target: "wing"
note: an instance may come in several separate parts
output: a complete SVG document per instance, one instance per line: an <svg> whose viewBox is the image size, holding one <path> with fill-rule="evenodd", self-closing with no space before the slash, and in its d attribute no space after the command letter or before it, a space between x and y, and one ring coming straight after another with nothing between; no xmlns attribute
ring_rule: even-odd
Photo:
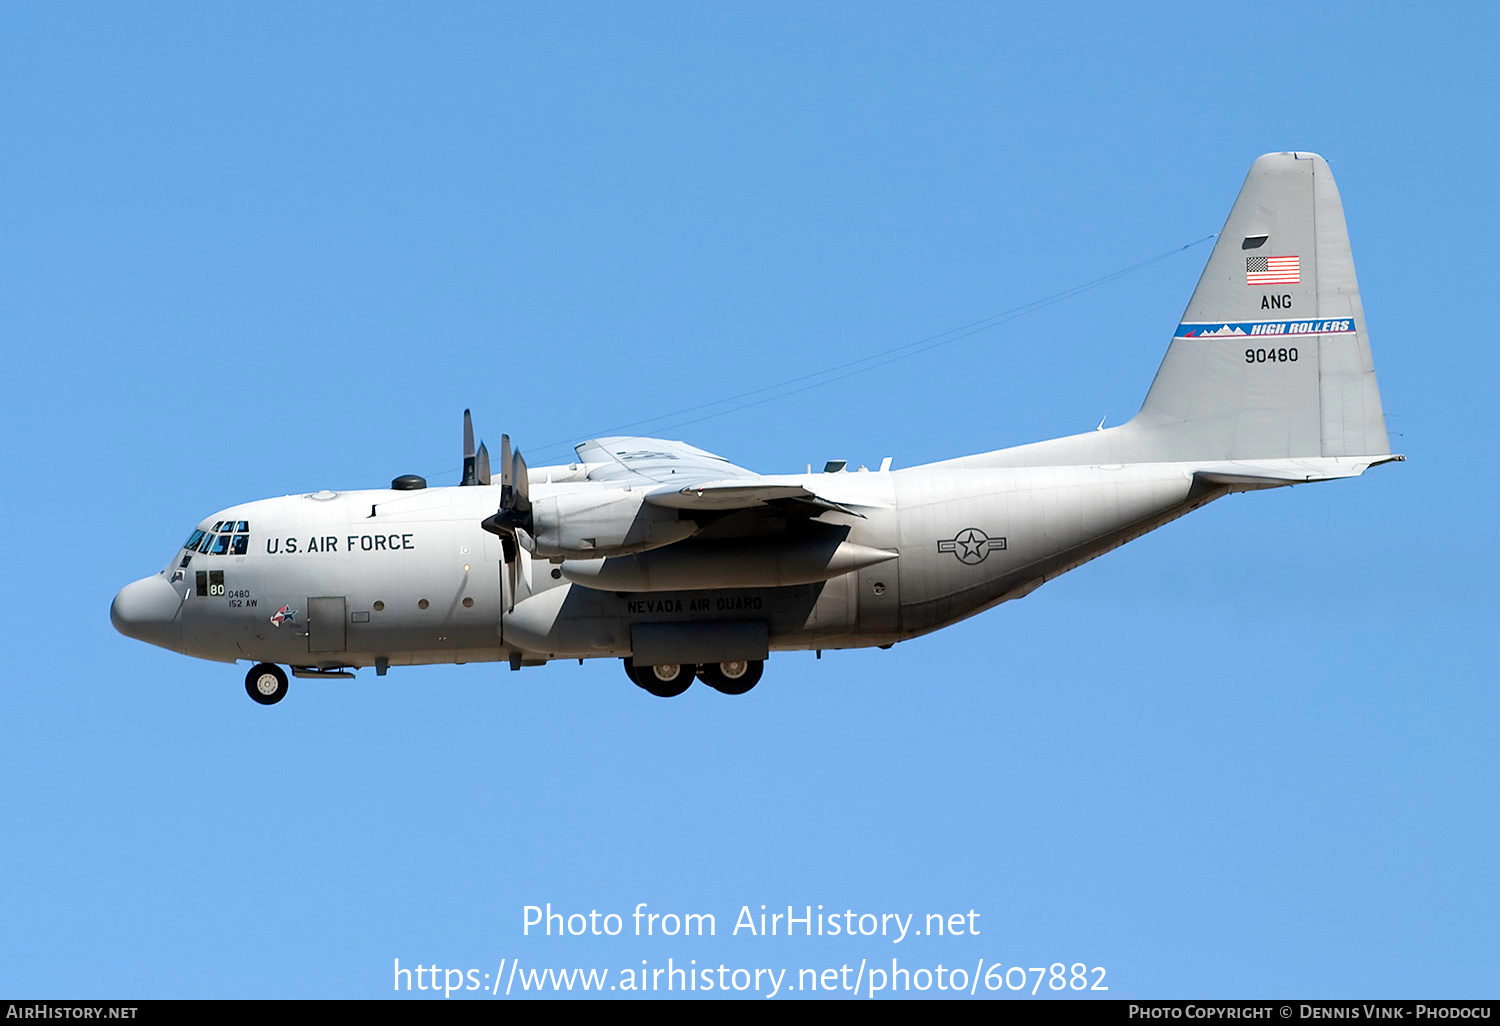
<svg viewBox="0 0 1500 1026"><path fill-rule="evenodd" d="M631 436L596 439L580 444L576 450L580 460L589 466L587 479L629 485L653 486L645 496L647 504L693 512L724 513L773 505L787 512L813 517L830 511L863 516L845 505L820 497L802 484L764 476L733 464L726 459L680 441Z"/></svg>
<svg viewBox="0 0 1500 1026"><path fill-rule="evenodd" d="M618 436L587 441L575 447L580 461L589 465L588 480L640 485L650 482L665 484L689 479L694 481L733 478L757 478L757 473L734 465L724 458L679 441L633 436Z"/></svg>

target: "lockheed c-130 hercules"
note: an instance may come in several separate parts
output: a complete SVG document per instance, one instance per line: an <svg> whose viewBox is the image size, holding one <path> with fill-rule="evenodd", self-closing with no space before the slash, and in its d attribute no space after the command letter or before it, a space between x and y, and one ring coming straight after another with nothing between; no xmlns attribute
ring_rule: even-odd
<svg viewBox="0 0 1500 1026"><path fill-rule="evenodd" d="M467 410L462 485L430 488L417 476L397 478L389 489L314 493L254 501L219 511L199 524L166 568L119 591L110 614L119 632L188 655L225 662L253 660L245 685L253 700L273 705L288 693L287 665L297 677L348 677L355 668L492 660L518 668L561 659L622 658L631 681L655 696L675 697L696 679L721 692L740 695L755 685L770 652L882 646L927 634L1008 600L1228 493L1355 476L1398 457L1390 452L1341 202L1327 162L1313 153L1262 155L1250 171L1138 414L1120 426L904 469L852 473L833 463L821 473L761 476L683 442L637 437L602 438L581 444L569 464L532 469L503 439L497 484L484 446L475 452Z"/></svg>

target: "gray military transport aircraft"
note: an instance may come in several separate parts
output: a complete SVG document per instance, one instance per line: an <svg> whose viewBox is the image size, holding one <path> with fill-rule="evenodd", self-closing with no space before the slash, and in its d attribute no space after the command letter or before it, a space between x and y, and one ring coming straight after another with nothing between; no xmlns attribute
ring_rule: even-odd
<svg viewBox="0 0 1500 1026"><path fill-rule="evenodd" d="M569 464L531 469L504 439L497 485L465 412L463 483L429 489L419 476L397 477L389 489L317 492L250 502L217 512L198 525L164 571L125 586L112 601L111 620L120 633L187 655L224 662L254 661L245 681L250 698L269 706L287 695L286 664L297 677L350 677L355 667L508 660L512 670L560 659L621 658L631 681L654 696L679 696L696 678L720 692L740 695L754 686L771 651L888 647L1028 594L1045 582L1228 493L1356 476L1371 466L1403 458L1390 452L1341 202L1327 162L1314 153L1270 153L1255 160L1137 416L1120 426L899 470L849 472L838 462L815 474L759 475L680 441L615 436L582 443Z"/></svg>

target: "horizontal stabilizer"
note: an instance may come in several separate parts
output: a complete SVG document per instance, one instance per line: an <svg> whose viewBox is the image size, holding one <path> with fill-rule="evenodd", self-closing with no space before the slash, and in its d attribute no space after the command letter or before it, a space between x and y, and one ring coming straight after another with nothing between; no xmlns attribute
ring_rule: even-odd
<svg viewBox="0 0 1500 1026"><path fill-rule="evenodd" d="M1232 461L1201 466L1194 471L1194 480L1206 484L1227 486L1237 491L1330 480L1358 476L1371 467L1384 463L1404 461L1404 455L1387 455L1376 459L1341 457L1255 461Z"/></svg>

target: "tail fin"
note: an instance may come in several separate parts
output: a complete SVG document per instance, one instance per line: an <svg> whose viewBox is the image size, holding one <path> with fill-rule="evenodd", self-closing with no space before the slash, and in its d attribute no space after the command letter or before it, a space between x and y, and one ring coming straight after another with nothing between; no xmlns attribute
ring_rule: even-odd
<svg viewBox="0 0 1500 1026"><path fill-rule="evenodd" d="M1325 159L1312 153L1277 153L1260 156L1251 168L1139 414L1132 423L1140 444L1162 449L1157 460L1219 460L1380 455L1390 452L1340 196Z"/></svg>
<svg viewBox="0 0 1500 1026"><path fill-rule="evenodd" d="M1388 440L1340 198L1327 162L1314 153L1265 154L1253 163L1138 415L1120 426L947 461L962 466L1034 466L1097 463L1200 462L1336 457L1374 457L1367 466L1389 456Z"/></svg>

